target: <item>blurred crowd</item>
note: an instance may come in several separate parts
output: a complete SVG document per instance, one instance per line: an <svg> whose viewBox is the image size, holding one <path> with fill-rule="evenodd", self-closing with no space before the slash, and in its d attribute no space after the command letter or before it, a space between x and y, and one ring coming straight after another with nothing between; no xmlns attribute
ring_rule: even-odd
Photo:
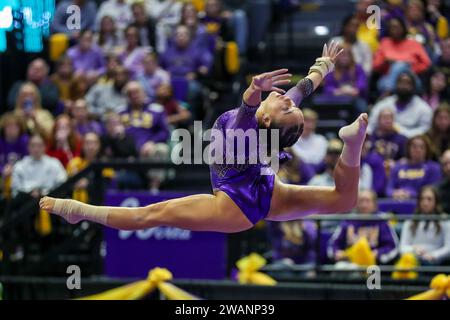
<svg viewBox="0 0 450 320"><path fill-rule="evenodd" d="M3 108L0 120L0 164L2 197L21 203L28 198L39 198L94 161L101 159L136 159L167 160L170 153L169 133L175 128L190 128L193 121L205 119L205 90L216 81L230 83L240 59L244 59L248 48L249 17L231 1L211 0L178 1L174 0L110 0L98 2L87 0L58 1L51 29L54 34L64 34L70 45L52 66L40 57L28 64L26 78L11 85L8 93L7 108ZM377 197L416 202L416 214L443 214L450 211L450 42L449 25L450 11L441 0L358 0L353 13L344 20L339 34L332 35L345 49L336 62L335 70L325 78L318 94L323 99L352 106L358 112L369 112L370 121L362 158L359 199L356 211L362 214L378 214ZM401 253L413 252L425 264L439 264L450 257L450 226L448 221L426 222L408 221L395 230L386 222L324 223L324 228L332 233L327 248L327 259L338 262L346 260L345 250L365 236L379 263L390 263ZM280 169L279 175L285 182L321 186L333 185L333 170L342 149L342 141L318 134L317 128L321 115L312 109L304 109L304 133L290 151L294 159ZM306 222L288 222L269 227L274 249L274 259L291 263L311 263L315 262L316 234L313 224ZM145 189L157 192L166 173L158 169L145 172L120 171L103 173L120 189ZM71 30L67 25L68 7L74 4L81 8L81 30ZM381 6L381 25L374 27L367 23L371 16L366 9L373 4ZM86 177L76 184L75 190L88 190L90 182ZM295 7L300 1L281 1Z"/></svg>
<svg viewBox="0 0 450 320"><path fill-rule="evenodd" d="M362 157L359 200L355 212L362 214L382 214L378 208L377 197L390 198L394 201L415 203L415 213L441 215L450 212L450 107L449 103L450 65L450 42L448 20L450 13L443 1L397 0L378 1L370 0L359 0L356 4L354 13L344 19L339 35L332 38L342 44L344 51L337 59L335 70L325 78L319 95L322 101L338 102L351 106L358 112L368 112L370 120ZM395 262L398 257L411 252L422 265L448 263L450 256L450 222L445 219L441 221L407 221L394 227L386 222L370 221L322 222L322 234L321 245L323 257L317 257L317 228L313 222L294 222L271 225L269 232L274 248L273 259L283 264L313 264L319 261L335 262L339 265L346 265L350 260L346 250L350 248L363 238L367 239L377 262L383 264ZM280 177L290 183L320 186L334 186L333 171L342 149L340 140L327 138L316 131L321 115L310 109L304 109L305 126L303 135L290 151L295 158L281 170ZM374 11L366 9L372 5L378 5L381 9L381 18L379 28L373 27L374 20L370 18Z"/></svg>

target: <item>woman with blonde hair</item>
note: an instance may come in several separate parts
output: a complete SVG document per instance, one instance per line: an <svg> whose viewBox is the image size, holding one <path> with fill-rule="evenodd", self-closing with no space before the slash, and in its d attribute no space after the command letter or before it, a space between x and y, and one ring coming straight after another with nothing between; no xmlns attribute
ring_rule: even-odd
<svg viewBox="0 0 450 320"><path fill-rule="evenodd" d="M37 87L32 82L25 82L20 88L16 100L14 112L25 120L27 129L32 135L37 133L41 135L46 139L48 139L53 128L54 123L54 119L51 113L47 110L42 108L41 101L41 96Z"/></svg>

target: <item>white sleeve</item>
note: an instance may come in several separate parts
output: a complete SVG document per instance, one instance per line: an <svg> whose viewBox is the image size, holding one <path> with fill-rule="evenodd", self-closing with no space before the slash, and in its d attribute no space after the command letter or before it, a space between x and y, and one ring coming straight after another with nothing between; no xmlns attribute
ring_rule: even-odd
<svg viewBox="0 0 450 320"><path fill-rule="evenodd" d="M443 246L438 249L437 249L430 253L436 260L440 261L450 257L450 221L446 221L441 224L441 227L442 225L441 231L443 234L444 241Z"/></svg>
<svg viewBox="0 0 450 320"><path fill-rule="evenodd" d="M402 227L400 242L400 252L401 254L413 252L412 239L411 226L412 222L410 221L405 221Z"/></svg>
<svg viewBox="0 0 450 320"><path fill-rule="evenodd" d="M22 166L21 166L20 162L19 162L14 165L12 173L12 180L11 184L12 194L14 198L18 193L18 192L22 191L24 187L23 183L24 183L23 179L23 175L21 171Z"/></svg>

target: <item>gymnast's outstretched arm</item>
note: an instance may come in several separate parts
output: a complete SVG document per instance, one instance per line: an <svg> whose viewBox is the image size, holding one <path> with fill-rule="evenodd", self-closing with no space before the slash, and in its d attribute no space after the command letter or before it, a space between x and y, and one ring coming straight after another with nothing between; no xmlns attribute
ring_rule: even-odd
<svg viewBox="0 0 450 320"><path fill-rule="evenodd" d="M333 71L334 67L334 63L337 56L343 51L337 42L332 41L328 47L326 43L323 48L322 56L316 59L315 63L310 69L307 76L299 81L296 85L289 90L285 95L290 97L298 107L302 100L314 92L323 80L327 74Z"/></svg>

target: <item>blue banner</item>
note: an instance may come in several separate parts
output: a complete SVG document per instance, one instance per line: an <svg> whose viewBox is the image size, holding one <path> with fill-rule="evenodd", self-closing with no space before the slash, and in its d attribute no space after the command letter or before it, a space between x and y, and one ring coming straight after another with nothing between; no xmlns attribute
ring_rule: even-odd
<svg viewBox="0 0 450 320"><path fill-rule="evenodd" d="M159 227L137 231L127 231L105 228L106 255L105 260L105 275L112 277L134 277L145 278L149 270L155 267L165 267L173 273L174 278L221 279L225 278L226 258L226 235L221 233L203 232L196 232L170 227ZM112 206L132 207L143 206L162 201L188 195L177 193L161 193L157 195L139 192L125 192L121 193L110 192L106 194L105 205Z"/></svg>

